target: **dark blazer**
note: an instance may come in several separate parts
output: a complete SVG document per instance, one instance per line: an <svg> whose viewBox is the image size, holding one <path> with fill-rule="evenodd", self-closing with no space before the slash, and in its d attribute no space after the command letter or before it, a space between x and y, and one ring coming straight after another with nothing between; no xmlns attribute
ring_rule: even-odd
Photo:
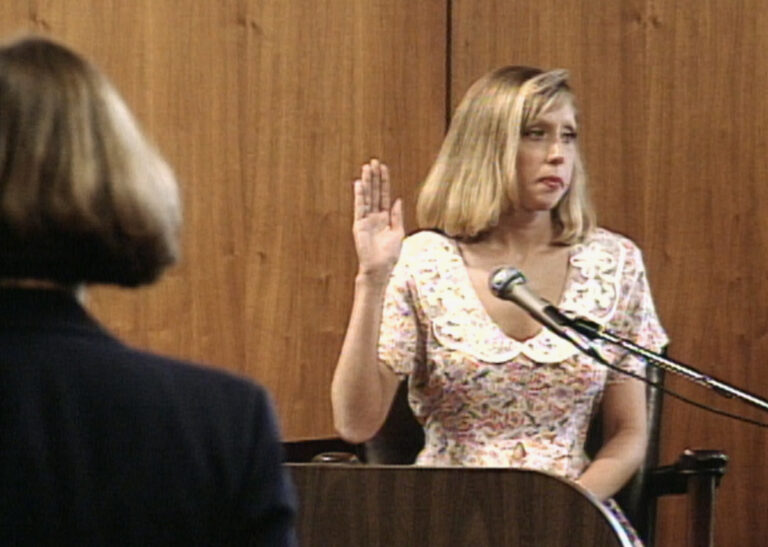
<svg viewBox="0 0 768 547"><path fill-rule="evenodd" d="M0 545L267 545L272 546L293 545L294 491L282 466L282 454L276 423L266 392L255 383L222 372L129 348L101 328L70 294L57 291L0 289Z"/></svg>

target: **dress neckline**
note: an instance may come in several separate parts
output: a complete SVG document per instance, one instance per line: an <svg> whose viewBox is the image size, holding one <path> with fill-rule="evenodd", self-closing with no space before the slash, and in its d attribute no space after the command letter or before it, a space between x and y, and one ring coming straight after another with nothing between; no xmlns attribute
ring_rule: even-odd
<svg viewBox="0 0 768 547"><path fill-rule="evenodd" d="M458 276L469 290L460 292L466 294L467 304L477 309L480 315L486 323L490 325L504 338L515 344L526 346L533 343L543 336L549 334L548 329L542 325L533 335L524 339L519 339L508 334L490 314L481 299L472 281L462 252L457 240L450 238L456 260L456 267L460 269L462 273ZM564 281L558 300L554 305L561 310L563 303L567 300L567 296L573 285L575 272L572 264L572 260L581 245L572 245L569 250Z"/></svg>

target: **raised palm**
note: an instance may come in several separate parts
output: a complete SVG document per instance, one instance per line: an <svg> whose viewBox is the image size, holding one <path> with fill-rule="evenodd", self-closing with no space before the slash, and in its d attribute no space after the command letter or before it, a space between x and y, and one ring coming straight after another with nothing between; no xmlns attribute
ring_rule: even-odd
<svg viewBox="0 0 768 547"><path fill-rule="evenodd" d="M354 182L354 216L353 233L358 257L360 273L382 280L386 280L399 255L404 233L401 202L398 198L390 209L390 184L388 168L375 159L362 167L361 178Z"/></svg>

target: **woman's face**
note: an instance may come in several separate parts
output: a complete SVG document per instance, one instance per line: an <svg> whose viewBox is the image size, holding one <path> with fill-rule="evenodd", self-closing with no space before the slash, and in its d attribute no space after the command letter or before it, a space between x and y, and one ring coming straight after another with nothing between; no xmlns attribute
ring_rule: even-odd
<svg viewBox="0 0 768 547"><path fill-rule="evenodd" d="M574 108L568 103L556 103L529 123L521 135L516 161L517 181L521 209L530 212L552 210L559 202L571 184L577 152L577 136Z"/></svg>

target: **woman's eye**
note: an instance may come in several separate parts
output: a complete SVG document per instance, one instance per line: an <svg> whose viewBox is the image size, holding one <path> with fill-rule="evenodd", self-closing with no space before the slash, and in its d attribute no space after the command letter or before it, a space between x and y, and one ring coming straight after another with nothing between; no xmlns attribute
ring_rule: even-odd
<svg viewBox="0 0 768 547"><path fill-rule="evenodd" d="M544 130L540 129L532 128L534 129L528 129L524 131L523 136L526 137L534 139L538 139L542 138L546 135L545 134Z"/></svg>
<svg viewBox="0 0 768 547"><path fill-rule="evenodd" d="M562 135L562 141L568 143L573 142L577 139L578 133L571 131L572 132L567 132Z"/></svg>

